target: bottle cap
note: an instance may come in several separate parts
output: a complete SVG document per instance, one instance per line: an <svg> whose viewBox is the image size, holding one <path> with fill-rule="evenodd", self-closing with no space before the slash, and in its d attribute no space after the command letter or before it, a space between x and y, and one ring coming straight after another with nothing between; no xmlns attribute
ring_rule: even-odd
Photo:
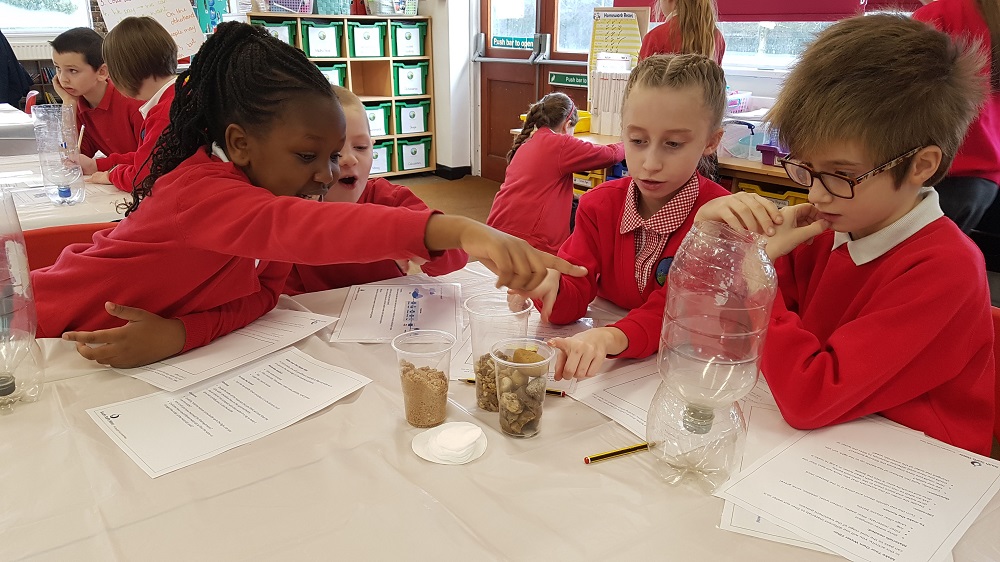
<svg viewBox="0 0 1000 562"><path fill-rule="evenodd" d="M709 433L713 425L714 417L714 411L710 408L701 407L689 403L685 408L682 418L684 429L692 433L701 435Z"/></svg>
<svg viewBox="0 0 1000 562"><path fill-rule="evenodd" d="M0 375L0 397L10 395L14 393L16 387L15 382L15 378L10 375Z"/></svg>

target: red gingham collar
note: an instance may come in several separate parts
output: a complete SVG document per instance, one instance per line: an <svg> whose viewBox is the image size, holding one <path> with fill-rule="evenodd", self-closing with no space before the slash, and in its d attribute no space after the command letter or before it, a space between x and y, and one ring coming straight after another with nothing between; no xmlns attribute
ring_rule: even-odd
<svg viewBox="0 0 1000 562"><path fill-rule="evenodd" d="M638 203L639 191L633 180L629 188L620 229L622 235L640 228L650 230L662 235L668 235L677 230L684 222L693 207L698 194L699 179L696 172L669 201L649 219L644 221L638 213Z"/></svg>

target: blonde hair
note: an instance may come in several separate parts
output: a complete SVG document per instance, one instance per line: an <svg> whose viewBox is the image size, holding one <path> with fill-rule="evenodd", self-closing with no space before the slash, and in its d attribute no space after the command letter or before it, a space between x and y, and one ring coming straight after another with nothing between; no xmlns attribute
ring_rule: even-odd
<svg viewBox="0 0 1000 562"><path fill-rule="evenodd" d="M346 110L349 108L359 109L364 111L364 106L359 97L348 89L337 85L333 85L332 88L343 109Z"/></svg>
<svg viewBox="0 0 1000 562"><path fill-rule="evenodd" d="M115 85L126 93L132 95L137 94L144 80L148 78L163 78L176 75L177 65L177 46L172 36L152 17L127 17L120 22L104 38L102 50L110 76Z"/></svg>
<svg viewBox="0 0 1000 562"><path fill-rule="evenodd" d="M624 92L622 108L627 104L630 94L635 87L666 87L678 89L695 86L701 89L704 106L709 113L711 125L720 128L727 106L725 75L720 66L713 60L701 54L668 54L651 56L641 61L631 72Z"/></svg>
<svg viewBox="0 0 1000 562"><path fill-rule="evenodd" d="M676 0L673 12L676 23L672 30L674 44L679 44L681 48L680 52L700 54L714 59L716 46L715 39L717 15L714 0ZM669 16L668 0L660 0L656 5L656 13L661 16Z"/></svg>
<svg viewBox="0 0 1000 562"><path fill-rule="evenodd" d="M794 154L809 153L847 141L857 141L877 165L915 148L934 145L942 150L942 164L926 185L934 185L943 178L984 98L987 86L985 77L979 73L986 61L976 45L955 44L949 36L925 24L900 15L876 14L845 19L824 30L806 50L786 79L774 105L765 118L779 131L780 142ZM907 173L909 165L901 165L890 170L898 187Z"/></svg>
<svg viewBox="0 0 1000 562"><path fill-rule="evenodd" d="M991 90L995 92L1000 91L1000 1L996 0L977 0L977 4L979 11L986 23L990 33L991 47L990 65L991 71Z"/></svg>
<svg viewBox="0 0 1000 562"><path fill-rule="evenodd" d="M565 93L555 92L547 95L537 102L531 105L527 113L524 125L514 140L511 148L507 154L507 163L509 164L519 147L529 138L536 128L545 127L557 127L569 118L571 126L575 126L579 119L579 114L572 99Z"/></svg>

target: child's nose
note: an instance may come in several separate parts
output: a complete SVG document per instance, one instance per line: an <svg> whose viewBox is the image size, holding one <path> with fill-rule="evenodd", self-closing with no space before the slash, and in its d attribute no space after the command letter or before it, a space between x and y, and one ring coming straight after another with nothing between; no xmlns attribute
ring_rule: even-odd
<svg viewBox="0 0 1000 562"><path fill-rule="evenodd" d="M833 197L827 190L818 178L815 178L812 185L808 191L808 201L813 204L824 203L828 203L832 201Z"/></svg>
<svg viewBox="0 0 1000 562"><path fill-rule="evenodd" d="M649 150L643 160L643 169L650 171L656 171L660 170L663 166L661 160L654 150Z"/></svg>
<svg viewBox="0 0 1000 562"><path fill-rule="evenodd" d="M315 181L324 185L329 184L339 178L339 166L335 161L329 160L327 165L321 166L315 176Z"/></svg>

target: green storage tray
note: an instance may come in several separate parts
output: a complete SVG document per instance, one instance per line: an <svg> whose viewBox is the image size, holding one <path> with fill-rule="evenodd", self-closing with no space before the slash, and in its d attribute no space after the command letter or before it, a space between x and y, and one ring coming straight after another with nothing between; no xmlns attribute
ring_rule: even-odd
<svg viewBox="0 0 1000 562"><path fill-rule="evenodd" d="M372 166L370 175L384 174L394 171L392 165L394 153L394 147L392 139L379 142L373 143Z"/></svg>
<svg viewBox="0 0 1000 562"><path fill-rule="evenodd" d="M347 67L346 63L339 63L335 64L318 64L319 69L327 78L331 84L343 87L346 87L346 77Z"/></svg>
<svg viewBox="0 0 1000 562"><path fill-rule="evenodd" d="M386 57L385 40L387 22L383 21L379 22L365 23L348 21L348 42L350 57L359 58Z"/></svg>
<svg viewBox="0 0 1000 562"><path fill-rule="evenodd" d="M292 46L296 46L296 21L275 22L251 19L250 21L252 25L263 27L266 31L274 37Z"/></svg>
<svg viewBox="0 0 1000 562"><path fill-rule="evenodd" d="M397 171L406 171L426 168L430 166L431 144L432 140L429 136L425 138L403 139L397 139Z"/></svg>
<svg viewBox="0 0 1000 562"><path fill-rule="evenodd" d="M418 56L425 56L425 39L427 31L427 21L411 22L391 21L390 25L391 51L393 57Z"/></svg>
<svg viewBox="0 0 1000 562"><path fill-rule="evenodd" d="M308 57L317 58L336 58L342 56L342 22L331 22L327 23L315 21L301 21L303 50Z"/></svg>
<svg viewBox="0 0 1000 562"><path fill-rule="evenodd" d="M396 114L396 128L397 134L403 134L424 133L428 131L429 127L430 99L422 101L410 103L404 102L396 102L395 106Z"/></svg>
<svg viewBox="0 0 1000 562"><path fill-rule="evenodd" d="M429 66L429 62L417 62L413 63L393 62L393 87L396 96L402 96L427 95L427 77Z"/></svg>
<svg viewBox="0 0 1000 562"><path fill-rule="evenodd" d="M370 133L372 137L386 136L390 134L390 118L392 102L373 103L369 102L364 104L370 129Z"/></svg>

